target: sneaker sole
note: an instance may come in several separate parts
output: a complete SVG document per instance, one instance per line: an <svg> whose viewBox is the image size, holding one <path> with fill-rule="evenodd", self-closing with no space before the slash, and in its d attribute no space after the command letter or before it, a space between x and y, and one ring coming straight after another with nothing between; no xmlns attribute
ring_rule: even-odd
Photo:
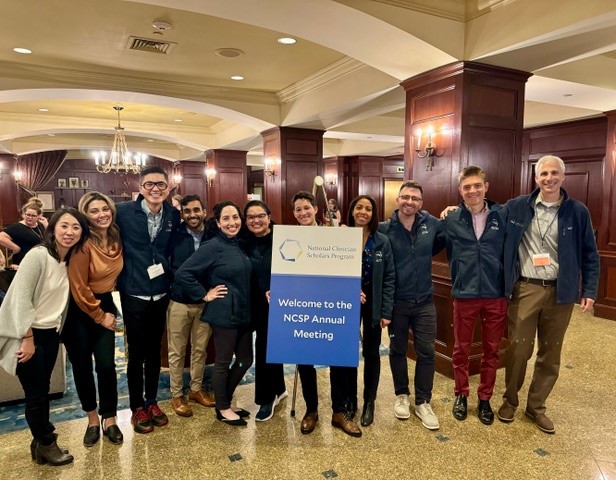
<svg viewBox="0 0 616 480"><path fill-rule="evenodd" d="M405 420L410 418L410 411L408 415L401 415L395 412L394 413L396 417L397 418L401 420Z"/></svg>
<svg viewBox="0 0 616 480"><path fill-rule="evenodd" d="M513 422L515 417L514 416L510 417L506 417L502 416L498 413L497 412L497 416L499 420L505 423L509 423Z"/></svg>

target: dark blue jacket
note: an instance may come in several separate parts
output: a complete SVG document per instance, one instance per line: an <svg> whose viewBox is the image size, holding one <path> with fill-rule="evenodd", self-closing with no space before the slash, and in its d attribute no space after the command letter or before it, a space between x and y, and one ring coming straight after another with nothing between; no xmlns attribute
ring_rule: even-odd
<svg viewBox="0 0 616 480"><path fill-rule="evenodd" d="M577 200L570 199L566 191L561 189L564 198L558 211L558 250L559 266L557 280L557 302L563 304L576 302L580 297L579 282L581 273L581 297L596 299L598 282L600 261L590 215L585 205ZM536 189L532 194L520 196L507 202L505 206L509 214L507 226L504 255L505 277L505 293L508 297L512 296L514 286L520 276L519 249L523 236L534 216L534 206L540 190Z"/></svg>
<svg viewBox="0 0 616 480"><path fill-rule="evenodd" d="M372 324L376 327L380 326L380 319L383 318L391 321L393 309L395 288L395 275L394 260L391 245L387 236L377 231L374 235L375 241L372 257L373 261L372 268L372 280L371 284L372 288L371 296L372 302Z"/></svg>
<svg viewBox="0 0 616 480"><path fill-rule="evenodd" d="M176 273L174 283L178 285L186 296L188 302L197 303L205 297L209 289L218 285L226 285L227 293L224 298L219 298L205 304L201 320L211 324L229 328L247 327L250 322L250 303L252 266L250 260L240 248L236 238L229 238L220 232L217 236L203 243L197 251L187 260L183 264Z"/></svg>
<svg viewBox="0 0 616 480"><path fill-rule="evenodd" d="M448 259L452 278L452 297L457 298L495 298L504 297L504 281L503 252L507 221L507 212L504 207L491 201L487 201L489 210L485 229L478 240L475 234L471 212L462 203L457 210L450 212L442 223L442 231L438 235L445 239Z"/></svg>
<svg viewBox="0 0 616 480"><path fill-rule="evenodd" d="M171 241L171 254L170 263L173 276L180 267L191 255L195 253L193 236L188 232L186 223L182 222L172 236ZM171 285L170 299L176 302L183 303L189 303L182 292L181 288L173 282ZM203 244L207 239L204 231L199 244Z"/></svg>
<svg viewBox="0 0 616 480"><path fill-rule="evenodd" d="M120 230L124 259L124 266L117 282L117 288L120 292L130 295L151 296L168 292L171 279L171 274L169 262L170 250L170 241L172 233L176 231L180 222L179 211L166 202L163 202L163 215L161 227L155 239L151 243L147 223L147 216L140 206L144 197L140 194L135 201L117 203L117 224ZM150 279L147 270L154 262L162 264L165 274Z"/></svg>
<svg viewBox="0 0 616 480"><path fill-rule="evenodd" d="M392 213L389 220L380 223L377 229L388 237L392 248L396 276L395 293L395 301L415 301L433 294L432 271L432 256L444 249L444 241L436 238L439 228L439 220L424 211L418 212L415 222L417 231L416 240L412 240L411 235L398 220L398 209Z"/></svg>

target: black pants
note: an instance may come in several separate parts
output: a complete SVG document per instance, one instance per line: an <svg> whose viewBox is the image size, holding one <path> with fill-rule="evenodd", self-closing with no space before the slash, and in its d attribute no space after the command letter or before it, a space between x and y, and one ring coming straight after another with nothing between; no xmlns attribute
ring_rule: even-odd
<svg viewBox="0 0 616 480"><path fill-rule="evenodd" d="M361 308L363 330L362 347L362 355L364 359L364 385L363 398L364 402L375 401L378 387L381 367L380 348L382 332L380 325L373 326L372 319L372 304L368 300ZM358 389L355 387L354 392Z"/></svg>
<svg viewBox="0 0 616 480"><path fill-rule="evenodd" d="M61 336L71 362L76 389L84 411L89 412L95 410L97 406L96 389L94 378L92 357L94 356L100 402L99 413L103 419L116 416L118 399L115 360L115 332L95 323L93 319L79 308L71 296L67 318ZM101 302L101 308L108 313L116 314L111 292L95 295Z"/></svg>
<svg viewBox="0 0 616 480"><path fill-rule="evenodd" d="M317 379L316 370L313 365L298 365L297 367L301 383L303 397L306 404L306 409L307 413L312 412L316 412L318 409L318 400Z"/></svg>
<svg viewBox="0 0 616 480"><path fill-rule="evenodd" d="M332 366L330 369L330 375L331 393L332 409L334 413L343 412L347 410L347 402L352 400L352 391L355 391L355 404L356 402L357 378L357 367L346 367Z"/></svg>
<svg viewBox="0 0 616 480"><path fill-rule="evenodd" d="M230 408L233 394L236 388L253 362L252 341L252 331L247 328L228 328L212 325L212 331L214 339L216 352L214 369L212 376L212 385L218 410L224 410ZM235 362L231 363L235 354Z"/></svg>
<svg viewBox="0 0 616 480"><path fill-rule="evenodd" d="M133 412L138 408L144 407L156 401L160 372L162 339L166 324L166 314L169 301L168 295L156 301L139 299L122 293L121 298L128 352L127 375L130 408Z"/></svg>
<svg viewBox="0 0 616 480"><path fill-rule="evenodd" d="M264 312L253 312L253 318L256 317L257 328L256 330L255 353L255 403L259 405L272 404L276 395L282 394L286 389L283 364L274 364L266 363L268 319L268 310Z"/></svg>
<svg viewBox="0 0 616 480"><path fill-rule="evenodd" d="M53 433L55 428L50 422L49 418L50 414L49 391L52 372L55 365L59 348L60 338L58 332L54 329L40 329L32 328L36 350L31 359L24 363L18 363L16 372L25 393L25 417L34 438L43 445L51 445L55 440Z"/></svg>

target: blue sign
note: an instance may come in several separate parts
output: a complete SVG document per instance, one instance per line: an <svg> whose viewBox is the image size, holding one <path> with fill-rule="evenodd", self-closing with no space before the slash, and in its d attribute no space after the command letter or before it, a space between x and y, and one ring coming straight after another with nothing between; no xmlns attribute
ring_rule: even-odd
<svg viewBox="0 0 616 480"><path fill-rule="evenodd" d="M278 226L274 230L268 337L267 362L275 363L312 364L357 367L359 359L359 333L361 276L361 230L352 228L300 227Z"/></svg>

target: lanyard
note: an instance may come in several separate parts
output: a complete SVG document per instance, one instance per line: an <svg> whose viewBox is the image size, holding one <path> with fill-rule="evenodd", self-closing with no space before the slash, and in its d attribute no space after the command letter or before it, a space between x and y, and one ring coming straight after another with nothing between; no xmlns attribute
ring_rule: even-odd
<svg viewBox="0 0 616 480"><path fill-rule="evenodd" d="M536 215L537 225L541 241L541 247L543 247L545 238L558 215L558 210L560 207L559 205L554 216L549 224L546 229L545 233L543 234L542 235L539 220L539 215ZM549 214L549 208L551 207L546 207L546 214Z"/></svg>

